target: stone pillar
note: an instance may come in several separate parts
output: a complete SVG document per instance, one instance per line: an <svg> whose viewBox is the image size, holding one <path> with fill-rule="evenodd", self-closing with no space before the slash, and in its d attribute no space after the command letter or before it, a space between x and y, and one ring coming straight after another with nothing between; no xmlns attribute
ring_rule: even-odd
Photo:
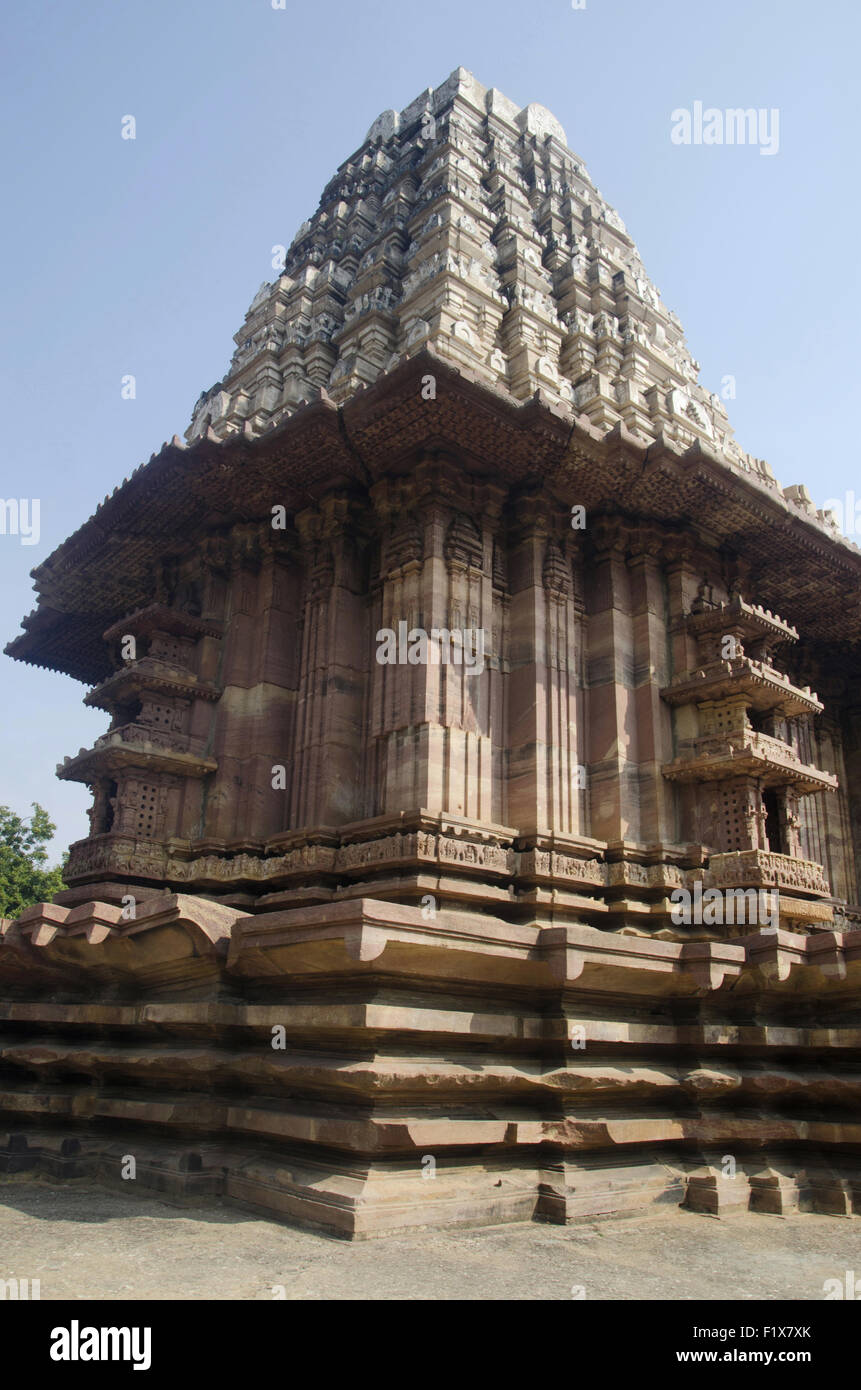
<svg viewBox="0 0 861 1390"><path fill-rule="evenodd" d="M509 546L510 617L509 680L509 775L508 801L510 822L523 834L547 832L552 815L548 795L548 732L545 704L537 695L547 689L546 614L543 568L549 530L549 502L535 493L517 499Z"/></svg>
<svg viewBox="0 0 861 1390"><path fill-rule="evenodd" d="M639 838L648 843L672 842L676 839L675 812L670 785L663 776L662 766L673 758L672 712L659 693L670 679L670 657L667 624L667 599L660 561L662 536L649 528L641 528L632 539L632 549L628 559L633 643L633 665L631 674L636 728L640 815Z"/></svg>
<svg viewBox="0 0 861 1390"><path fill-rule="evenodd" d="M374 660L371 675L369 713L375 749L373 763L378 813L424 809L492 822L502 809L502 770L493 748L502 746L503 692L500 687L499 653L493 647L501 635L498 598L494 600L494 538L499 516L499 488L479 485L465 490L444 463L418 465L409 485L380 484L373 492L380 528L387 539L381 554L379 596L374 608L374 632L393 633L396 655L415 658L391 663Z"/></svg>
<svg viewBox="0 0 861 1390"><path fill-rule="evenodd" d="M369 722L369 780L374 794L365 814L373 816L417 808L428 804L428 755L426 729L423 737L425 676L418 665L386 660L387 655L400 656L401 651L389 652L387 634L391 633L399 646L404 623L407 636L424 625L423 568L428 519L420 517L414 489L385 481L372 490L377 529L381 539L378 587L372 608L368 714Z"/></svg>
<svg viewBox="0 0 861 1390"><path fill-rule="evenodd" d="M663 574L666 587L668 631L667 655L668 677L696 668L698 663L697 644L687 625L686 617L699 593L701 580L693 564L692 548L684 538L677 538L663 545ZM704 799L698 786L688 783L670 785L665 808L668 826L672 827L669 837L683 843L697 841L711 845L719 820L719 802L712 787ZM696 705L686 704L671 711L670 735L674 756L693 754L700 727L700 717Z"/></svg>
<svg viewBox="0 0 861 1390"><path fill-rule="evenodd" d="M547 755L547 799L550 829L558 833L572 835L586 834L584 765L582 750L582 647L583 603L575 592L572 578L571 547L567 539L564 547L551 537L547 542L542 572L546 627L546 678L544 692L549 740ZM536 691L536 699L543 697L540 686Z"/></svg>
<svg viewBox="0 0 861 1390"><path fill-rule="evenodd" d="M496 532L493 540L492 567L492 609L490 639L490 654L488 678L490 712L492 776L492 818L496 824L509 825L508 769L510 609L507 546L500 528L498 510L492 521Z"/></svg>
<svg viewBox="0 0 861 1390"><path fill-rule="evenodd" d="M369 634L363 570L364 535L362 510L348 494L333 494L295 518L303 544L306 577L300 677L298 689L289 824L291 828L335 826L361 819L366 813L364 766L365 690L368 670Z"/></svg>
<svg viewBox="0 0 861 1390"><path fill-rule="evenodd" d="M850 886L854 889L851 900L856 904L861 902L861 704L850 704L842 713L844 765L846 781L843 789L851 837L851 847L847 844L847 856L851 855L851 869Z"/></svg>
<svg viewBox="0 0 861 1390"><path fill-rule="evenodd" d="M299 667L299 635L301 627L301 571L295 564L283 533L264 528L261 533L261 557L258 577L256 610L247 685L240 700L244 713L245 741L239 816L233 834L234 840L260 844L287 826L291 785L294 777L293 746Z"/></svg>
<svg viewBox="0 0 861 1390"><path fill-rule="evenodd" d="M801 824L798 807L799 797L793 788L789 787L778 793L778 801L781 835L784 847L784 853L792 857L798 858L802 857L800 830Z"/></svg>
<svg viewBox="0 0 861 1390"><path fill-rule="evenodd" d="M853 843L848 802L844 791L848 778L843 756L842 735L839 717L839 707L829 701L826 693L826 711L818 717L815 725L816 763L822 770L835 773L840 787L836 792L827 792L820 796L823 827L823 863L832 893L851 902L857 900L857 885L852 847Z"/></svg>
<svg viewBox="0 0 861 1390"><path fill-rule="evenodd" d="M634 625L631 609L630 572L626 563L628 533L625 525L600 518L592 527L593 568L587 579L588 645L587 671L588 749L591 835L609 841L640 840L640 810L637 766L638 756L636 706L633 685L634 661Z"/></svg>
<svg viewBox="0 0 861 1390"><path fill-rule="evenodd" d="M572 562L576 544L560 527L567 517L553 500L536 489L513 500L514 523L510 532L509 739L509 818L522 834L585 835L588 831L585 784L588 774L583 735L582 649L583 603L574 586Z"/></svg>

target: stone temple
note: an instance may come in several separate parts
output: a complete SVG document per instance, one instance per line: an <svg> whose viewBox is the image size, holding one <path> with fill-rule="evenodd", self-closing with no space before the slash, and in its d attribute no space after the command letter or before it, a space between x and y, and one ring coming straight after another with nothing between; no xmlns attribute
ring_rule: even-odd
<svg viewBox="0 0 861 1390"><path fill-rule="evenodd" d="M577 1219L671 1202L702 1210L861 1212L861 554L800 485L786 487L735 442L722 401L702 387L677 317L664 306L619 215L606 204L556 119L540 105L518 106L461 68L400 112L386 111L330 182L275 277L253 297L225 377L198 398L189 428L131 475L34 573L39 602L7 653L82 681L110 727L57 770L93 791L89 833L71 847L66 892L2 926L0 953L0 1169L118 1183L131 1155L138 1186L178 1198L215 1197L346 1235L367 1236L419 1225Z"/></svg>

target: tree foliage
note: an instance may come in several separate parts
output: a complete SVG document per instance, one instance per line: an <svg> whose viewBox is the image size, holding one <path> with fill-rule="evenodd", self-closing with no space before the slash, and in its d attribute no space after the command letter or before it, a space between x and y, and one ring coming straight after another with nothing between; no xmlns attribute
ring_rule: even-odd
<svg viewBox="0 0 861 1390"><path fill-rule="evenodd" d="M32 803L32 815L29 821L17 815L8 806L0 806L0 917L15 918L29 905L51 900L55 894L63 889L62 866L47 869L48 853L46 847L54 835L56 828L45 809L37 803Z"/></svg>

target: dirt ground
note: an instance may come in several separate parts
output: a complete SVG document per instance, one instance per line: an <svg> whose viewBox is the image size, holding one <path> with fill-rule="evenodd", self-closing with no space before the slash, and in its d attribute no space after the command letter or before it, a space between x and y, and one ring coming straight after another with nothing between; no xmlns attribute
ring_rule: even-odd
<svg viewBox="0 0 861 1390"><path fill-rule="evenodd" d="M675 1209L645 1219L605 1220L566 1228L536 1223L451 1232L430 1231L351 1243L287 1227L224 1206L175 1208L159 1200L90 1188L52 1186L8 1179L0 1185L0 1279L40 1279L41 1299L250 1300L535 1300L728 1299L823 1300L825 1280L845 1280L846 1270L861 1272L861 1221L810 1214L782 1218L748 1214L719 1220Z"/></svg>

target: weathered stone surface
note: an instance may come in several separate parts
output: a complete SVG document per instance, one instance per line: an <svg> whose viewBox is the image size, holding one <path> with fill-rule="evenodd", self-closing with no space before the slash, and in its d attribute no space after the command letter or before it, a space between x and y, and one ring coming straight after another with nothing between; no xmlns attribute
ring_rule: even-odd
<svg viewBox="0 0 861 1390"><path fill-rule="evenodd" d="M553 115L534 103L521 109L461 69L401 112L383 113L287 250L283 273L255 295L226 377L199 398L185 444L175 437L34 572L40 604L8 652L91 683L85 702L108 712L108 731L57 769L91 788L90 834L71 847L66 892L0 927L0 1167L116 1181L123 1154L136 1155L139 1184L177 1196L212 1193L353 1236L436 1222L567 1219L678 1201L711 1213L804 1207L847 1215L857 1204L861 1038L861 660L861 556L809 502L736 445L721 402L700 385L677 318L664 307L619 216L602 200Z"/></svg>
<svg viewBox="0 0 861 1390"><path fill-rule="evenodd" d="M64 967L69 942L81 942L72 974L31 973L27 998L5 987L9 931L0 952L0 1170L120 1183L129 1155L135 1159L137 1187L183 1199L212 1195L348 1236L365 1236L430 1224L476 1224L535 1218L561 1222L675 1202L719 1216L744 1208L772 1212L799 1208L850 1216L857 1207L861 1030L849 1020L861 997L861 934L757 934L741 940L687 944L613 935L588 927L545 928L445 912L430 924L417 908L368 900L249 916L194 898L167 895L134 925L144 969L130 970L114 945L119 913L109 907L31 910L18 931L51 936L34 950ZM763 952L785 958L781 969L763 970ZM168 969L150 969L148 941ZM817 1023L798 1024L812 1007Z"/></svg>

